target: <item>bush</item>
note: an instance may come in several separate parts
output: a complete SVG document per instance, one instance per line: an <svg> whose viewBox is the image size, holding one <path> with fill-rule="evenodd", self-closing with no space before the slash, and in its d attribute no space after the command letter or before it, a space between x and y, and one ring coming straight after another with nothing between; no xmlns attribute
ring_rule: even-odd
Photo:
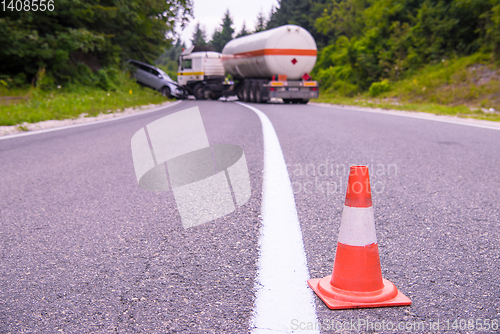
<svg viewBox="0 0 500 334"><path fill-rule="evenodd" d="M55 86L54 80L52 75L51 74L47 74L44 67L43 67L38 70L36 84L37 88L38 88L45 91L52 90Z"/></svg>
<svg viewBox="0 0 500 334"><path fill-rule="evenodd" d="M117 75L117 71L115 69L111 68L109 69L100 69L100 70L96 72L97 79L96 86L106 91L115 91L118 89L117 88L115 84Z"/></svg>
<svg viewBox="0 0 500 334"><path fill-rule="evenodd" d="M388 80L386 79L380 82L373 82L369 89L369 94L373 97L375 97L381 94L390 90L390 85Z"/></svg>

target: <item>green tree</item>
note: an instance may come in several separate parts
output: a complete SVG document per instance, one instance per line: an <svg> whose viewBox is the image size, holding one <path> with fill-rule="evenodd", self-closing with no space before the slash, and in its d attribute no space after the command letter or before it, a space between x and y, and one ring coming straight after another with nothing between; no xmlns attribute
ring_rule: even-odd
<svg viewBox="0 0 500 334"><path fill-rule="evenodd" d="M275 5L272 5L271 9L268 16L269 19L268 20L266 23L266 29L270 29L276 27L272 21L273 21L273 18L276 14L277 9Z"/></svg>
<svg viewBox="0 0 500 334"><path fill-rule="evenodd" d="M200 23L199 22L196 24L195 31L193 34L191 41L193 46L205 46L207 45L206 38L206 34L204 30L200 27Z"/></svg>
<svg viewBox="0 0 500 334"><path fill-rule="evenodd" d="M121 62L129 58L134 58L148 62L154 61L170 42L165 36L173 31L175 25L179 23L184 24L190 15L191 7L191 0L172 0L167 2L160 0L138 0L130 2L115 0L98 0L82 1L58 0L53 11L0 11L0 74L13 76L18 73L25 73L28 80L34 77L40 68L45 68L48 76L52 76L57 80L76 81L83 67L90 68L95 71L103 67L119 66Z"/></svg>
<svg viewBox="0 0 500 334"><path fill-rule="evenodd" d="M469 55L481 49L498 55L500 50L500 0L328 0L320 16L316 18L315 27L319 33L329 37L329 44L319 52L317 64L313 73L321 78L322 82L327 82L335 89L353 93L368 89L373 82L379 82L385 78L397 80L429 63L440 61L442 58Z"/></svg>
<svg viewBox="0 0 500 334"><path fill-rule="evenodd" d="M349 38L361 35L365 26L363 11L369 6L369 0L347 0L345 1L332 1L323 7L323 11L319 17L315 20L315 28L324 35L329 36L330 41L334 41L340 36L345 36Z"/></svg>
<svg viewBox="0 0 500 334"><path fill-rule="evenodd" d="M155 62L157 64L164 65L169 61L177 61L179 56L182 52L182 50L186 48L185 43L179 38L177 38L174 44L173 42L170 47L166 50L164 52Z"/></svg>
<svg viewBox="0 0 500 334"><path fill-rule="evenodd" d="M317 18L320 17L325 9L325 3L329 0L279 0L277 8L272 8L266 28L268 29L277 27L288 24L293 24L298 25L309 31L313 36L318 44L322 46L329 40L327 38L317 31L314 25Z"/></svg>
<svg viewBox="0 0 500 334"><path fill-rule="evenodd" d="M258 14L254 32L258 32L266 30L267 26L266 19L262 11L261 10Z"/></svg>
<svg viewBox="0 0 500 334"><path fill-rule="evenodd" d="M177 75L178 64L178 60L182 50L186 48L185 44L178 38L175 43L171 43L173 44L154 62L157 66L162 68L171 78L175 80Z"/></svg>
<svg viewBox="0 0 500 334"><path fill-rule="evenodd" d="M214 47L217 52L221 52L226 43L233 38L234 29L232 27L233 23L229 10L226 10L220 28L215 30L210 44Z"/></svg>
<svg viewBox="0 0 500 334"><path fill-rule="evenodd" d="M246 24L244 20L241 31L236 35L236 38L245 36L250 34L252 32L247 31L246 26Z"/></svg>
<svg viewBox="0 0 500 334"><path fill-rule="evenodd" d="M500 59L500 0L491 0L490 2L492 6L490 10L484 12L480 17L482 22L484 22L484 33L482 38L482 42L486 51L492 51L495 55L497 59Z"/></svg>

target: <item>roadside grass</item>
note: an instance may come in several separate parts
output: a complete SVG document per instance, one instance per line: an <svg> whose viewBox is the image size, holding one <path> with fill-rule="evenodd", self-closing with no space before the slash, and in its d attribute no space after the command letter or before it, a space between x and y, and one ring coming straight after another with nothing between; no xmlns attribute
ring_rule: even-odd
<svg viewBox="0 0 500 334"><path fill-rule="evenodd" d="M325 93L320 95L318 99L311 100L311 102L324 103L355 106L396 110L411 111L424 112L439 115L443 115L456 116L466 118L472 118L493 121L500 121L500 114L485 113L480 109L472 110L465 106L451 106L429 103L409 103L392 101L388 99L376 99L363 96L359 96L355 98L345 97Z"/></svg>
<svg viewBox="0 0 500 334"><path fill-rule="evenodd" d="M78 117L82 114L89 116L96 116L101 113L108 113L122 111L127 108L150 104L158 104L169 100L158 92L141 86L131 80L120 81L120 86L115 86L113 90L106 91L97 87L88 87L81 85L72 85L47 91L29 87L8 89L0 88L0 96L25 96L27 100L13 100L5 101L0 98L0 125L15 125L25 123L34 123L47 120L73 119Z"/></svg>
<svg viewBox="0 0 500 334"><path fill-rule="evenodd" d="M428 65L416 73L403 80L389 83L387 91L379 94L375 97L368 92L352 97L344 96L338 92L323 90L315 102L319 102L380 108L423 112L496 121L500 121L500 67L491 61L490 56L486 54L478 53L467 57L452 59L446 59L436 64Z"/></svg>

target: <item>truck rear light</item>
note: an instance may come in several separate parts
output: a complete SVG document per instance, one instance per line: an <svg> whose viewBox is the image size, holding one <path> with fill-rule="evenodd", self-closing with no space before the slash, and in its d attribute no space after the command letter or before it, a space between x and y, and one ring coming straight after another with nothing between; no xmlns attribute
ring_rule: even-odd
<svg viewBox="0 0 500 334"><path fill-rule="evenodd" d="M272 87L271 86L270 91L275 91L275 89L276 88Z"/></svg>
<svg viewBox="0 0 500 334"><path fill-rule="evenodd" d="M314 87L309 90L313 91L317 91L318 90L317 87Z"/></svg>

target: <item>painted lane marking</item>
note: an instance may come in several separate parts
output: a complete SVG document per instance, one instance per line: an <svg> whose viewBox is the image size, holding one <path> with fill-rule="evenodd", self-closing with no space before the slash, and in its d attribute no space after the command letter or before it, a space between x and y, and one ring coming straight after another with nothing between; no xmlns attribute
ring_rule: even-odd
<svg viewBox="0 0 500 334"><path fill-rule="evenodd" d="M22 133L10 135L0 136L0 140L4 140L9 139L21 137L46 133L62 130L79 127L91 125L100 124L113 121L120 120L132 117L143 115L150 113L155 112L159 110L172 107L181 103L183 101L177 101L169 105L160 107L150 110L129 115L115 117L98 121L83 123L64 126L32 131Z"/></svg>
<svg viewBox="0 0 500 334"><path fill-rule="evenodd" d="M256 298L251 326L252 333L285 333L298 332L298 324L310 323L317 324L314 295L307 285L309 275L300 226L296 209L293 192L284 157L274 128L268 117L260 110L252 106L237 102L239 104L255 112L261 121L264 141L264 165L262 207L262 223L256 287ZM319 333L319 331L309 330L308 333Z"/></svg>

